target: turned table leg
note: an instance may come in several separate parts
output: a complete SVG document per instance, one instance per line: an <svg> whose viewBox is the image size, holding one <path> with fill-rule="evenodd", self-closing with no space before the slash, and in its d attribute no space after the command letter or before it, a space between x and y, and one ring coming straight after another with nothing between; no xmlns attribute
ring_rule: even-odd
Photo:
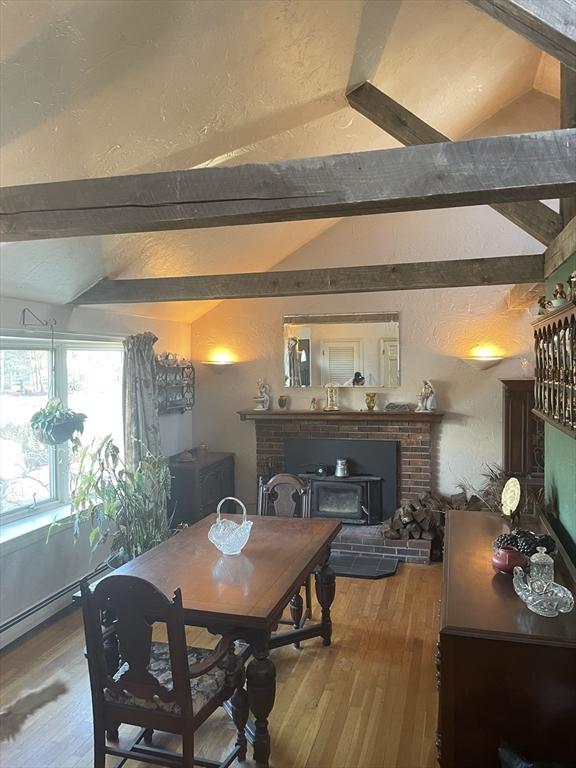
<svg viewBox="0 0 576 768"><path fill-rule="evenodd" d="M293 596L290 602L290 612L293 624L295 630L299 629L301 624L303 612L303 599L300 593L300 588ZM300 648L300 642L297 641L293 644L295 648Z"/></svg>
<svg viewBox="0 0 576 768"><path fill-rule="evenodd" d="M332 624L330 613L330 608L333 602L335 595L335 574L328 563L329 557L329 551L325 561L315 572L316 590L317 599L321 607L321 618L323 645L328 646L331 644Z"/></svg>
<svg viewBox="0 0 576 768"><path fill-rule="evenodd" d="M253 747L254 758L257 768L268 768L270 753L270 738L268 730L268 716L272 709L275 697L275 680L276 674L275 667L269 656L269 650L268 645L269 635L264 635L252 641L253 657L247 668L247 687L249 707L254 717L255 732Z"/></svg>

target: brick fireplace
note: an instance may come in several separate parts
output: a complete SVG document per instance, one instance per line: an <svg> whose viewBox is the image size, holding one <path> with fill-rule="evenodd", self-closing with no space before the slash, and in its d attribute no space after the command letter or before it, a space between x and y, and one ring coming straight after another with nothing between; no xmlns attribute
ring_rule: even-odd
<svg viewBox="0 0 576 768"><path fill-rule="evenodd" d="M240 411L240 419L255 422L256 433L257 475L269 476L284 470L284 448L286 438L307 438L394 441L398 442L397 471L398 505L414 500L432 490L433 466L433 425L442 419L441 412L407 413L363 412L344 411L334 412L288 411Z"/></svg>
<svg viewBox="0 0 576 768"><path fill-rule="evenodd" d="M434 426L442 420L442 412L398 413L340 411L331 413L304 411L240 411L241 420L255 422L256 434L257 472L259 476L270 476L286 469L284 452L287 441L297 439L392 441L396 444L396 506L414 501L432 490L435 457L433 452L435 441ZM357 563L359 557L377 561L389 558L415 563L428 563L430 556L430 541L421 540L405 541L386 541L379 525L361 526L345 525L332 546L333 553L343 559L350 557Z"/></svg>

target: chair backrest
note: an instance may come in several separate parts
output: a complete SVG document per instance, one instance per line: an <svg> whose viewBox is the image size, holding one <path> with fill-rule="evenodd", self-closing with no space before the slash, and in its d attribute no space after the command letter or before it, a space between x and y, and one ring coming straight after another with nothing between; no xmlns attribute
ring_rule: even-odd
<svg viewBox="0 0 576 768"><path fill-rule="evenodd" d="M93 695L103 702L105 689L115 692L127 691L140 699L151 700L157 697L165 703L173 702L179 705L183 714L192 714L185 627L183 619L181 592L177 589L172 601L146 580L128 575L111 575L101 580L92 591L86 581L82 581L81 587L87 654ZM167 632L172 682L172 688L165 687L150 671L153 627L155 623L165 624ZM106 643L110 641L110 634L115 634L118 641L121 666L116 675L109 673L106 662ZM107 618L108 627L103 627L102 617Z"/></svg>
<svg viewBox="0 0 576 768"><path fill-rule="evenodd" d="M258 515L269 515L289 517L310 517L310 486L297 476L289 473L281 473L272 477L266 484L261 477L259 481L258 506Z"/></svg>

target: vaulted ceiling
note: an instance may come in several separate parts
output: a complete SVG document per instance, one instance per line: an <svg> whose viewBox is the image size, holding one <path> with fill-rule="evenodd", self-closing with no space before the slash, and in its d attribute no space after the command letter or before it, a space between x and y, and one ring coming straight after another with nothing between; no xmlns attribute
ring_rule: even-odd
<svg viewBox="0 0 576 768"><path fill-rule="evenodd" d="M391 147L398 143L348 106L344 95L350 87L367 79L450 137L553 128L558 124L558 64L520 37L460 0L166 0L157 3L131 0L5 0L0 4L1 108L0 184L9 185L196 167L205 165L268 161ZM16 243L2 245L1 288L3 295L65 304L102 277L170 276L268 270L333 225L333 219L229 228ZM214 302L130 306L132 313L192 320L209 310Z"/></svg>

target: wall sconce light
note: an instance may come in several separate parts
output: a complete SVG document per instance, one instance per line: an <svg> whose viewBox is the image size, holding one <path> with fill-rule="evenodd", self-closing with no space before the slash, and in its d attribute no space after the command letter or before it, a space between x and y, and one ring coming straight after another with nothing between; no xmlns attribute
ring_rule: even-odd
<svg viewBox="0 0 576 768"><path fill-rule="evenodd" d="M222 371L236 364L237 362L234 355L227 350L222 350L218 349L213 352L210 360L202 361L202 365L210 366L217 373L222 373Z"/></svg>
<svg viewBox="0 0 576 768"><path fill-rule="evenodd" d="M500 354L500 350L494 345L486 344L477 345L470 350L470 356L459 358L465 363L477 370L486 370L500 363L505 358Z"/></svg>

